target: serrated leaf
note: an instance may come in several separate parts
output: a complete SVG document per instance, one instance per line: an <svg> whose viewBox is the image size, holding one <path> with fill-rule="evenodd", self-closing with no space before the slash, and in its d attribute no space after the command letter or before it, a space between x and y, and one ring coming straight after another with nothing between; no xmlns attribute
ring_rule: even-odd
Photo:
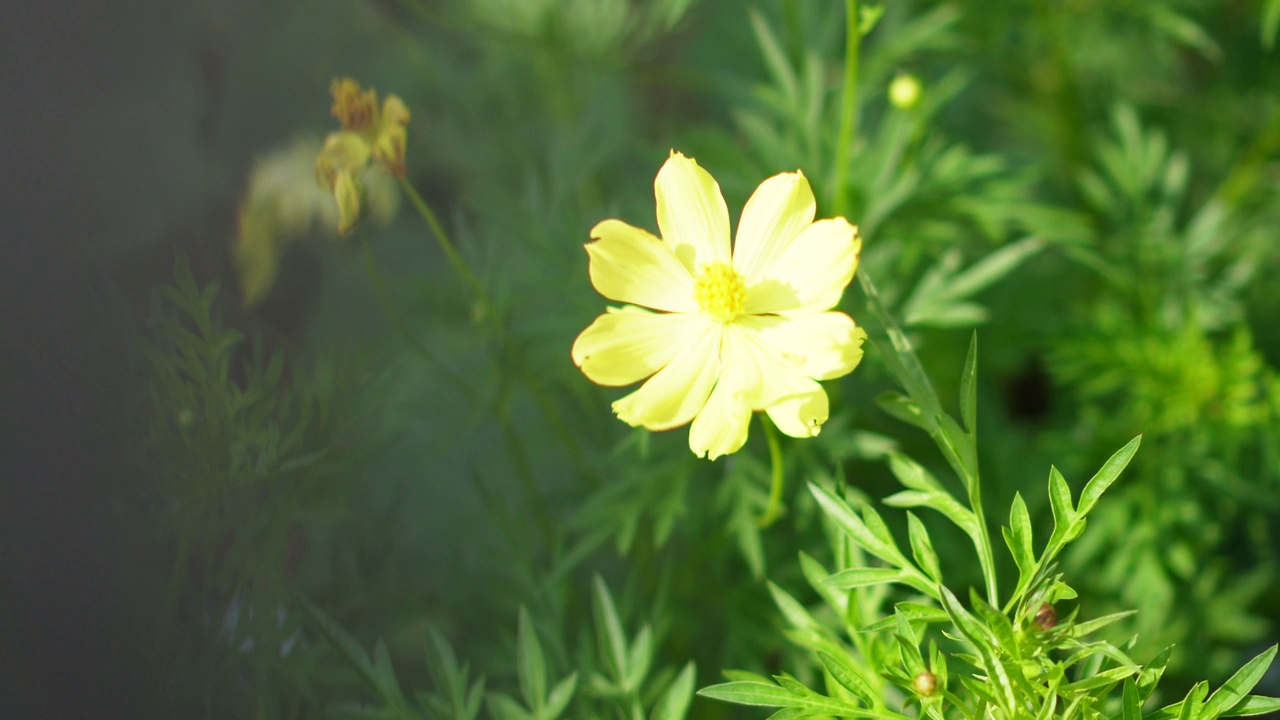
<svg viewBox="0 0 1280 720"><path fill-rule="evenodd" d="M651 720L682 720L686 715L690 704L692 700L696 678L696 667L693 661L689 661L664 692L655 705L650 716Z"/></svg>

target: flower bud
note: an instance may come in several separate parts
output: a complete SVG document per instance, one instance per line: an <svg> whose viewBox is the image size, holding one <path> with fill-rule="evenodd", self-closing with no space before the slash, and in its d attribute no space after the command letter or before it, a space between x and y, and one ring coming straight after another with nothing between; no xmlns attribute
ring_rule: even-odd
<svg viewBox="0 0 1280 720"><path fill-rule="evenodd" d="M936 675L929 671L925 671L918 674L914 677L912 685L916 693L922 697L931 697L936 693L937 687L937 679Z"/></svg>
<svg viewBox="0 0 1280 720"><path fill-rule="evenodd" d="M1033 623L1039 630L1046 631L1052 629L1057 623L1058 617L1054 606L1046 602L1042 604L1033 619Z"/></svg>
<svg viewBox="0 0 1280 720"><path fill-rule="evenodd" d="M920 82L915 76L910 74L900 73L891 82L888 93L891 104L902 110L910 110L917 105L922 94L922 86Z"/></svg>

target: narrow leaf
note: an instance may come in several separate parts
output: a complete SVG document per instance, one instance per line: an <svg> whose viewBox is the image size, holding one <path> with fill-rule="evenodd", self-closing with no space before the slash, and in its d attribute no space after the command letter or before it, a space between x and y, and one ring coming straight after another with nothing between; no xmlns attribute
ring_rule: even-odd
<svg viewBox="0 0 1280 720"><path fill-rule="evenodd" d="M972 335L960 383L960 404L962 420L971 436L976 435L977 388L976 373L977 351L977 335L976 330Z"/></svg>
<svg viewBox="0 0 1280 720"><path fill-rule="evenodd" d="M1272 646L1249 661L1235 673L1216 691L1210 696L1203 710L1204 715L1209 718L1214 718L1242 701L1259 682L1270 666L1277 653L1277 644Z"/></svg>
<svg viewBox="0 0 1280 720"><path fill-rule="evenodd" d="M1078 517L1085 517L1104 492L1116 480L1135 454L1141 442L1142 436L1138 435L1109 458L1103 466L1086 485L1081 494L1076 511Z"/></svg>
<svg viewBox="0 0 1280 720"><path fill-rule="evenodd" d="M651 714L651 720L683 720L692 701L694 686L696 679L696 665L690 660L668 687L655 705Z"/></svg>

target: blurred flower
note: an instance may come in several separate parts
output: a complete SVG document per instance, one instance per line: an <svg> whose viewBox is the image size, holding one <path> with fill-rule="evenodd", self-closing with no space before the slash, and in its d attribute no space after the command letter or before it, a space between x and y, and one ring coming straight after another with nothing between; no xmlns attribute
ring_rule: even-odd
<svg viewBox="0 0 1280 720"><path fill-rule="evenodd" d="M843 218L814 221L815 199L802 172L784 173L765 179L745 205L731 254L728 210L715 180L693 160L673 151L655 179L657 222L662 238L613 218L595 225L588 249L592 284L605 297L628 305L609 309L578 336L571 355L590 380L605 386L624 386L649 377L639 389L613 403L614 412L626 423L658 432L692 422L689 441L693 453L711 459L737 451L746 442L752 411L765 411L781 431L796 438L815 436L828 416L828 398L818 381L848 374L860 362L865 332L843 313L831 311L855 273L861 244L856 228Z"/></svg>
<svg viewBox="0 0 1280 720"><path fill-rule="evenodd" d="M380 170L363 178L363 194L345 177L337 180L332 192L317 184L315 178L315 159L322 146L317 139L300 139L259 159L255 164L239 207L238 231L233 248L233 256L240 280L243 303L247 306L255 304L264 298L274 284L287 243L312 233L334 236L343 212L360 212L361 194L367 201L369 213L381 224L388 223L397 212L399 195L392 178Z"/></svg>
<svg viewBox="0 0 1280 720"><path fill-rule="evenodd" d="M915 107L918 103L922 94L922 85L918 78L911 74L899 73L891 82L888 93L891 104L902 110L909 110Z"/></svg>
<svg viewBox="0 0 1280 720"><path fill-rule="evenodd" d="M334 99L331 111L342 129L328 136L316 160L315 169L317 178L334 196L339 211L338 230L341 235L347 233L359 219L362 205L363 177L371 159L397 178L403 178L407 169L405 158L409 112L401 99L394 95L388 96L379 109L376 90L363 90L352 78L333 79L331 90Z"/></svg>

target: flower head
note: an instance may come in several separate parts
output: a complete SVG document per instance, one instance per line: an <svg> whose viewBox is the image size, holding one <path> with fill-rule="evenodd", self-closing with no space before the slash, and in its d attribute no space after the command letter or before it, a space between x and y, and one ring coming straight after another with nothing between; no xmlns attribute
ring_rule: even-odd
<svg viewBox="0 0 1280 720"><path fill-rule="evenodd" d="M372 160L396 178L403 178L407 171L405 157L409 111L401 99L393 95L387 97L380 109L375 89L364 90L351 78L342 78L332 81L331 92L333 97L332 114L338 119L341 130L328 136L316 161L316 177L334 196L340 210L339 232L344 235L356 224L361 210L362 176Z"/></svg>
<svg viewBox="0 0 1280 720"><path fill-rule="evenodd" d="M828 398L818 381L846 375L860 362L865 334L848 315L832 310L855 273L861 244L856 228L841 217L814 221L815 199L802 172L782 173L765 180L746 203L731 250L728 211L716 181L692 159L673 151L655 179L658 236L613 218L595 225L587 248L592 285L606 298L626 304L599 317L575 340L571 356L590 380L605 386L623 386L648 378L640 388L612 404L615 412L626 423L659 432L692 422L689 441L694 453L711 459L737 451L746 441L751 413L763 410L781 431L794 437L816 436L828 416Z"/></svg>

